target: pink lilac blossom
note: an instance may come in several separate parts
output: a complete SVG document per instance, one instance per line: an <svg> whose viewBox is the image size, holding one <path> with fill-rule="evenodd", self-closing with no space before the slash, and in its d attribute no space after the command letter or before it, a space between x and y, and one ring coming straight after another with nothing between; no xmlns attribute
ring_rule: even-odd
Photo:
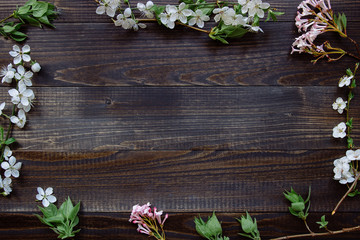
<svg viewBox="0 0 360 240"><path fill-rule="evenodd" d="M164 211L157 211L157 209L155 206L152 210L150 205L152 204L148 203L141 206L138 204L134 205L130 217L129 221L133 223L138 225L137 231L141 233L146 234L150 236L154 236L152 229L153 230L159 231L158 230L153 228L160 225L161 229L165 222L168 217L167 213L163 219L161 219L163 212ZM148 225L150 222L150 226Z"/></svg>
<svg viewBox="0 0 360 240"><path fill-rule="evenodd" d="M314 43L315 39L321 34L325 32L329 26L329 21L333 21L330 0L305 0L300 3L298 7L299 10L295 19L295 24L299 32L304 32L300 37L296 38L292 46L292 52L290 53L299 52L299 53L306 52L312 54L315 52L325 52L321 46L316 46Z"/></svg>

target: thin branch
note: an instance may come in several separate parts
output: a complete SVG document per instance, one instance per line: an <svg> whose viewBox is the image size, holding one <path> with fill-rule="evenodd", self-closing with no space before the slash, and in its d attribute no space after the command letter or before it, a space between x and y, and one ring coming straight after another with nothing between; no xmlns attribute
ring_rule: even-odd
<svg viewBox="0 0 360 240"><path fill-rule="evenodd" d="M341 204L347 196L355 187L360 177L360 173L359 172L356 176L356 177L354 181L348 190L343 196L337 204L333 211L332 210L332 215L334 215Z"/></svg>
<svg viewBox="0 0 360 240"><path fill-rule="evenodd" d="M312 237L327 236L332 235L345 233L354 231L358 231L360 230L360 226L356 226L354 227L348 228L344 228L340 230L334 231L330 231L322 233L310 233L304 234L292 235L276 238L270 239L273 240L281 240L297 238Z"/></svg>
<svg viewBox="0 0 360 240"><path fill-rule="evenodd" d="M11 18L14 16L14 13L5 18L1 20L0 19L0 23L2 23Z"/></svg>

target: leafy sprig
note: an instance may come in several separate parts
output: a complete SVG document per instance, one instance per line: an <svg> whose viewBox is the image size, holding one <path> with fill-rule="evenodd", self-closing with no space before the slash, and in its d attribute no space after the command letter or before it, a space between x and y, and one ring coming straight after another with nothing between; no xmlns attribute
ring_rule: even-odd
<svg viewBox="0 0 360 240"><path fill-rule="evenodd" d="M208 218L207 222L204 221L201 217L197 218L194 219L195 225L196 230L199 235L209 240L229 240L229 238L225 236L222 236L222 229L221 224L218 220L215 214L215 212L213 212L212 216Z"/></svg>
<svg viewBox="0 0 360 240"><path fill-rule="evenodd" d="M16 8L11 15L1 20L0 21L0 34L7 38L10 38L18 42L24 41L28 36L21 29L24 25L29 24L38 27L42 28L43 25L54 28L56 27L51 22L60 14L56 11L56 7L52 4L47 2L35 0L29 0L22 6ZM9 21L13 18L19 21Z"/></svg>
<svg viewBox="0 0 360 240"><path fill-rule="evenodd" d="M64 239L74 237L76 233L80 232L80 229L74 230L74 229L79 222L79 217L77 216L79 212L80 208L80 202L74 206L69 196L65 201L60 207L59 209L52 203L47 207L39 207L40 211L42 212L43 216L35 214L40 221L44 224L49 226L57 235L58 233L58 238Z"/></svg>
<svg viewBox="0 0 360 240"><path fill-rule="evenodd" d="M260 235L260 233L258 229L257 223L255 217L253 220L252 218L248 212L246 212L246 215L241 217L240 219L236 219L240 224L242 228L242 230L246 233L239 233L239 235L255 240L261 240Z"/></svg>

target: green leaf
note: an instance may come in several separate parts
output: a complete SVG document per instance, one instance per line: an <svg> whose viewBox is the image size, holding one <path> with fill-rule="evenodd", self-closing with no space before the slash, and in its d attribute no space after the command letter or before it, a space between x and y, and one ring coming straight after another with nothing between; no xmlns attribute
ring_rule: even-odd
<svg viewBox="0 0 360 240"><path fill-rule="evenodd" d="M353 139L350 137L347 138L348 149L354 148L353 147Z"/></svg>
<svg viewBox="0 0 360 240"><path fill-rule="evenodd" d="M65 219L63 215L60 212L56 215L51 217L45 218L45 220L51 223L63 223Z"/></svg>
<svg viewBox="0 0 360 240"><path fill-rule="evenodd" d="M35 215L40 221L42 223L51 227L54 227L54 225L53 225L45 220L45 219L40 216L41 215L36 214Z"/></svg>
<svg viewBox="0 0 360 240"><path fill-rule="evenodd" d="M325 216L324 214L321 218L321 221L319 222L315 222L320 225L319 228L326 228L328 224L328 221L325 220Z"/></svg>
<svg viewBox="0 0 360 240"><path fill-rule="evenodd" d="M349 67L346 71L346 74L349 76L353 76L353 73Z"/></svg>
<svg viewBox="0 0 360 240"><path fill-rule="evenodd" d="M40 207L38 207L43 214L45 218L47 218L57 215L57 211L58 213L56 206L54 204L50 204L48 207L44 208L39 206Z"/></svg>
<svg viewBox="0 0 360 240"><path fill-rule="evenodd" d="M347 195L350 197L354 197L358 195L360 195L360 191L357 189L354 190Z"/></svg>
<svg viewBox="0 0 360 240"><path fill-rule="evenodd" d="M42 28L41 27L41 23L36 19L30 16L26 15L19 15L17 16L23 20L23 21L27 22L32 25L38 27Z"/></svg>
<svg viewBox="0 0 360 240"><path fill-rule="evenodd" d="M26 2L24 6L30 6L36 4L37 0L30 0Z"/></svg>
<svg viewBox="0 0 360 240"><path fill-rule="evenodd" d="M69 215L69 219L72 221L74 221L76 216L77 216L78 213L80 208L80 202L74 207L73 207Z"/></svg>
<svg viewBox="0 0 360 240"><path fill-rule="evenodd" d="M237 27L231 31L232 32L227 33L227 37L235 37L239 38L245 35L248 31L248 30L243 28L239 26Z"/></svg>
<svg viewBox="0 0 360 240"><path fill-rule="evenodd" d="M17 9L17 14L24 14L25 15L26 13L27 15L30 10L30 6L28 5L23 5L25 6L21 6L21 7Z"/></svg>
<svg viewBox="0 0 360 240"><path fill-rule="evenodd" d="M354 98L354 94L351 90L348 95L349 100L352 100Z"/></svg>
<svg viewBox="0 0 360 240"><path fill-rule="evenodd" d="M294 202L296 203L291 203L291 207L294 211L299 212L304 210L305 208L305 204L302 202Z"/></svg>
<svg viewBox="0 0 360 240"><path fill-rule="evenodd" d="M37 18L43 17L42 16L47 12L48 8L48 4L46 2L42 2L40 1L38 2L34 4L33 3L32 11L33 9L33 13L32 15Z"/></svg>
<svg viewBox="0 0 360 240"><path fill-rule="evenodd" d="M344 30L345 31L346 31L347 23L347 19L345 14L343 13L342 13L340 18L342 26Z"/></svg>
<svg viewBox="0 0 360 240"><path fill-rule="evenodd" d="M13 138L10 138L6 140L5 143L7 145L9 145L17 141Z"/></svg>
<svg viewBox="0 0 360 240"><path fill-rule="evenodd" d="M3 26L3 29L5 33L10 33L15 30L15 27L7 25Z"/></svg>

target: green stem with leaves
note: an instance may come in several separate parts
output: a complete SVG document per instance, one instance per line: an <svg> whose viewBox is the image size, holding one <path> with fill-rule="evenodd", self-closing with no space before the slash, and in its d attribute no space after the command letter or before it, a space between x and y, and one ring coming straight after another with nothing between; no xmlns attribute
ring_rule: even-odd
<svg viewBox="0 0 360 240"><path fill-rule="evenodd" d="M0 19L0 23L2 23L11 18L14 17L14 13L12 13L12 14L5 18L1 20Z"/></svg>

